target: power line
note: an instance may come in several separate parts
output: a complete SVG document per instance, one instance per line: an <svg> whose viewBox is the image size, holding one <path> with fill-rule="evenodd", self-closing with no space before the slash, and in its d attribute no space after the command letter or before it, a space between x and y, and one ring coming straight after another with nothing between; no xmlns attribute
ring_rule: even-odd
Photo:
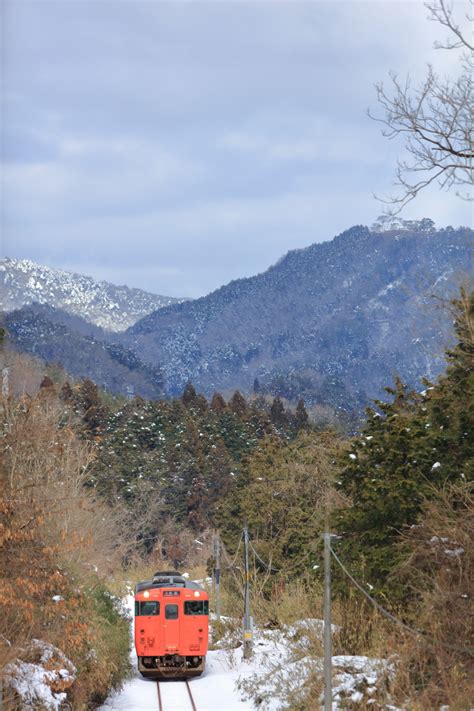
<svg viewBox="0 0 474 711"><path fill-rule="evenodd" d="M230 570L233 576L240 593L241 593L243 597L244 589L242 583L237 576L234 569L235 556L233 562L231 561L224 544L221 539L222 552L227 563L227 569ZM240 547L241 540L238 547Z"/></svg>
<svg viewBox="0 0 474 711"><path fill-rule="evenodd" d="M287 566L283 569L278 569L274 568L265 562L257 553L251 542L250 541L250 545L254 554L261 563L267 570L275 572L280 572L286 574L296 569L305 561L310 557L312 551L310 550L297 560L293 562L292 566Z"/></svg>
<svg viewBox="0 0 474 711"><path fill-rule="evenodd" d="M258 561L270 572L282 572L281 569L274 568L270 565L264 562L257 552L256 551L251 541L249 541L249 543L250 547Z"/></svg>
<svg viewBox="0 0 474 711"><path fill-rule="evenodd" d="M474 649L465 648L438 640L433 636L422 630L416 629L411 627L397 618L376 601L350 573L344 565L329 543L330 551L332 555L344 573L358 590L362 593L381 614L388 619L412 634L423 637L433 643L464 654L468 654L474 657Z"/></svg>
<svg viewBox="0 0 474 711"><path fill-rule="evenodd" d="M439 645L457 652L474 656L474 649L459 646L444 642L437 639L428 633L419 629L413 628L396 617L386 609L366 591L362 585L354 578L333 549L329 539L329 551L340 567L343 572L352 583L377 610L386 618L409 633L422 637L434 645ZM241 534L235 554L232 561L222 541L222 550L227 561L228 565L228 569L232 572L240 592L244 594L244 588L235 573L234 567L239 554L243 539L245 536L245 529ZM309 557L311 551L308 551L299 561L289 568L282 569L278 569L265 562L257 552L252 542L249 538L247 542L255 557L264 567L268 572L287 572L300 564Z"/></svg>
<svg viewBox="0 0 474 711"><path fill-rule="evenodd" d="M230 562L229 567L233 567L237 558L242 544L243 536L243 530L241 533L236 552L232 561ZM227 558L230 559L230 557L226 549L222 540L221 539L221 543L227 554Z"/></svg>

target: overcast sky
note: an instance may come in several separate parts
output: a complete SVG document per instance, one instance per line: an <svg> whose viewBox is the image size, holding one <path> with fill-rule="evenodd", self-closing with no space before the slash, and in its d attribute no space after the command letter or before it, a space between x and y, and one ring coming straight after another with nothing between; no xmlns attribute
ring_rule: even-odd
<svg viewBox="0 0 474 711"><path fill-rule="evenodd" d="M2 251L5 256L24 258L173 296L200 296L233 279L263 271L288 250L327 240L355 223L371 224L383 208L372 195L388 193L400 144L382 138L379 126L366 116L366 107L375 105L373 85L392 69L421 78L429 61L446 74L454 70L454 53L433 50L432 42L445 36L439 26L427 20L423 2L255 1L173 2L130 0L3 0L3 178ZM402 216L409 218L432 217L439 226L470 224L470 206L449 193L433 190L418 198Z"/></svg>

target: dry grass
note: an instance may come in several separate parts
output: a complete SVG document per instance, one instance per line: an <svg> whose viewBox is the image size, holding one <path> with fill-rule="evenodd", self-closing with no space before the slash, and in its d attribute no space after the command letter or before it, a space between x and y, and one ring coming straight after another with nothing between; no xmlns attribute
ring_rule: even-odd
<svg viewBox="0 0 474 711"><path fill-rule="evenodd" d="M1 617L0 622L0 667L26 654L33 638L41 639L63 650L78 669L77 681L69 691L78 708L95 694L103 695L111 683L117 683L127 668L128 626L122 622L104 588L104 579L111 570L119 567L124 548L124 522L117 511L112 511L84 486L92 455L89 445L75 436L68 414L53 392L41 391L36 397L1 401L2 456L0 474L0 564L2 571L0 586Z"/></svg>
<svg viewBox="0 0 474 711"><path fill-rule="evenodd" d="M474 698L474 613L472 602L474 587L474 552L472 543L474 538L474 484L462 480L436 493L433 499L426 503L420 525L410 530L405 542L411 549L411 555L398 574L417 601L413 608L411 624L426 632L426 637L405 636L397 650L400 659L399 672L396 682L397 698L409 698L414 709L437 708L442 705L449 705L451 711L471 709Z"/></svg>

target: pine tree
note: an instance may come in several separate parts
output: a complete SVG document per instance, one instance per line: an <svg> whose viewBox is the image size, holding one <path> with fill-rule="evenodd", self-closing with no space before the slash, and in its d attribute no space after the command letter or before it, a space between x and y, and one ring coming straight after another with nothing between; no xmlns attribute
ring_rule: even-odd
<svg viewBox="0 0 474 711"><path fill-rule="evenodd" d="M273 401L270 410L271 421L276 427L280 427L284 426L288 423L283 403L280 397L276 396Z"/></svg>
<svg viewBox="0 0 474 711"><path fill-rule="evenodd" d="M229 402L229 409L237 415L241 417L245 415L247 411L247 404L245 399L239 391L235 391L232 397Z"/></svg>
<svg viewBox="0 0 474 711"><path fill-rule="evenodd" d="M226 404L224 399L220 393L215 392L212 397L210 405L210 409L215 413L219 413L223 412L226 408Z"/></svg>
<svg viewBox="0 0 474 711"><path fill-rule="evenodd" d="M388 392L393 397L390 403L377 402L378 412L370 409L362 435L354 440L349 458L340 478L340 488L352 498L352 506L338 512L335 519L336 528L343 536L340 546L355 572L378 590L394 599L402 597L405 592L390 577L406 553L399 545L400 537L407 528L417 524L422 506L448 483L474 478L474 447L471 435L474 426L473 299L462 295L453 305L455 309L455 331L458 338L458 344L447 353L448 369L435 385L428 384L423 394L411 392L398 380Z"/></svg>
<svg viewBox="0 0 474 711"><path fill-rule="evenodd" d="M184 405L188 407L195 403L197 396L196 391L192 383L188 382L184 389L181 400Z"/></svg>
<svg viewBox="0 0 474 711"><path fill-rule="evenodd" d="M294 418L294 426L297 431L308 428L309 422L309 418L308 414L306 410L305 404L303 399L299 399L297 405Z"/></svg>

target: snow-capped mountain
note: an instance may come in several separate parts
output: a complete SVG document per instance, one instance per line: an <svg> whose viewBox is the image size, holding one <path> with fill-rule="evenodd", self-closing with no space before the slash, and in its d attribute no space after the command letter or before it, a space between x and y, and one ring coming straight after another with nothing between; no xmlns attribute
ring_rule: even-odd
<svg viewBox="0 0 474 711"><path fill-rule="evenodd" d="M114 285L105 281L96 281L91 277L48 267L31 261L6 258L0 261L0 310L10 312L36 302L61 309L69 314L80 317L93 324L109 331L121 332L127 329L143 317L156 310L185 300L153 294L139 289Z"/></svg>

